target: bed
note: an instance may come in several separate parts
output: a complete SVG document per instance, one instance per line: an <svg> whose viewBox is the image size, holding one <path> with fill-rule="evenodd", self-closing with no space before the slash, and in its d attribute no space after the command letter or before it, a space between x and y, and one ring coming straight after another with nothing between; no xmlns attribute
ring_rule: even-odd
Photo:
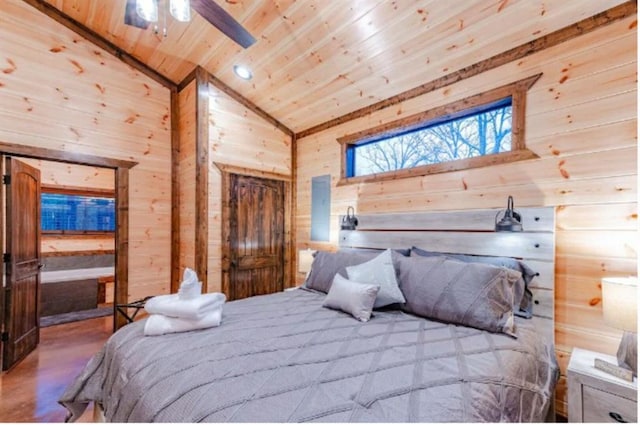
<svg viewBox="0 0 640 425"><path fill-rule="evenodd" d="M134 322L115 333L60 398L71 414L70 419L75 420L92 400L100 406L108 422L372 422L540 422L547 418L558 373L553 344L553 308L544 304L553 299L553 211L532 211L532 231L515 236L522 240L515 244L513 235L499 235L474 229L450 229L442 233L442 218L436 213L409 217L383 216L359 217L363 229L341 232L341 246L353 248L398 248L409 244L468 254L492 254L496 239L503 248L505 242L515 258L528 258L542 269L533 288L534 318L515 318L515 336L429 319L390 306L375 310L370 320L362 323L346 313L322 307L327 294L304 288L230 302L224 305L223 325L210 329L153 337L143 337L144 321ZM401 222L412 230L394 228ZM488 210L480 215L493 216L496 212ZM539 230L541 220L550 230ZM551 287L545 282L550 269ZM459 212L469 219L469 212ZM468 241L462 234L472 235Z"/></svg>

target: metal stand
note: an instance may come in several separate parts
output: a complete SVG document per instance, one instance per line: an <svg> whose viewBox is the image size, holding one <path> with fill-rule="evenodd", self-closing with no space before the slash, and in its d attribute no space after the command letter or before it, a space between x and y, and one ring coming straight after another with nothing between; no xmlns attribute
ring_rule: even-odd
<svg viewBox="0 0 640 425"><path fill-rule="evenodd" d="M145 304L152 296L148 296L143 299L134 301L130 303L126 304L117 304L116 307L117 311L125 317L128 323L132 323L135 319L140 309L144 308ZM135 309L134 313L129 317L128 311L129 307Z"/></svg>

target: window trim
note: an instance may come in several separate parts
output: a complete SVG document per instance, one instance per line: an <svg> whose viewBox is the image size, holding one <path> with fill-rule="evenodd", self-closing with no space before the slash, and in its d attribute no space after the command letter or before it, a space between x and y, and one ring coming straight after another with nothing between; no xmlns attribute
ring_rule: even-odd
<svg viewBox="0 0 640 425"><path fill-rule="evenodd" d="M93 197L110 198L115 200L115 190L111 189L86 188L41 184L41 193ZM116 231L72 230L46 230L40 229L42 236L63 238L67 237L72 238L84 237L95 238L114 237Z"/></svg>
<svg viewBox="0 0 640 425"><path fill-rule="evenodd" d="M525 147L525 136L526 96L527 92L543 74L541 73L503 86L425 111L338 138L337 142L341 144L341 174L338 186L352 184L400 179L488 166L536 158L540 157ZM502 100L511 97L512 115L512 138L510 151L438 163L368 175L348 177L348 166L347 155L353 155L353 151L350 147L368 143L378 140L391 137L417 129L467 115L475 109L479 110L488 105Z"/></svg>

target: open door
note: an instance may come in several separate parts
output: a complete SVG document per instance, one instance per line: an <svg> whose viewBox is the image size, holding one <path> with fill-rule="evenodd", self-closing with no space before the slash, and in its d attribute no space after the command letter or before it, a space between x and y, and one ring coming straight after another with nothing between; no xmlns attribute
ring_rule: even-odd
<svg viewBox="0 0 640 425"><path fill-rule="evenodd" d="M3 329L2 337L3 345L2 371L9 369L36 348L39 341L40 253L40 170L6 156L4 181L6 197L5 249L4 258L5 267Z"/></svg>

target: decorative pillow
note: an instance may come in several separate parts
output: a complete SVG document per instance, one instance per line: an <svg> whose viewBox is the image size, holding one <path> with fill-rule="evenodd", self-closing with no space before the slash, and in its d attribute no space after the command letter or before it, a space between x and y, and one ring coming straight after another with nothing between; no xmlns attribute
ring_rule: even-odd
<svg viewBox="0 0 640 425"><path fill-rule="evenodd" d="M514 286L521 277L520 273L513 270L477 263L466 263L440 256L438 257L396 257L401 290L406 298L406 304L401 308L405 311L420 316L442 321L515 336L515 325L513 316L514 294Z"/></svg>
<svg viewBox="0 0 640 425"><path fill-rule="evenodd" d="M327 293L331 286L335 275L339 274L343 277L347 277L346 267L361 264L377 256L378 252L358 252L354 253L344 252L339 252L335 253L323 251L318 251L313 254L314 258L309 274L304 284L304 287Z"/></svg>
<svg viewBox="0 0 640 425"><path fill-rule="evenodd" d="M344 278L340 274L336 274L333 281L330 289L323 303L324 307L335 309L348 313L359 320L365 322L370 319L374 303L380 287L377 285L354 282Z"/></svg>
<svg viewBox="0 0 640 425"><path fill-rule="evenodd" d="M522 261L509 257L500 257L473 255L441 253L428 251L416 247L412 247L411 254L425 257L438 256L444 256L464 262L472 262L489 264L499 267L505 267L520 272L522 275L523 282L516 287L516 305L520 306L515 311L515 315L526 318L531 318L533 306L532 293L528 287L530 283L536 275L538 274Z"/></svg>
<svg viewBox="0 0 640 425"><path fill-rule="evenodd" d="M396 303L404 303L405 299L398 285L391 250L386 250L369 261L356 266L345 267L349 278L349 279L358 282L379 285L380 289L374 304L374 309Z"/></svg>

